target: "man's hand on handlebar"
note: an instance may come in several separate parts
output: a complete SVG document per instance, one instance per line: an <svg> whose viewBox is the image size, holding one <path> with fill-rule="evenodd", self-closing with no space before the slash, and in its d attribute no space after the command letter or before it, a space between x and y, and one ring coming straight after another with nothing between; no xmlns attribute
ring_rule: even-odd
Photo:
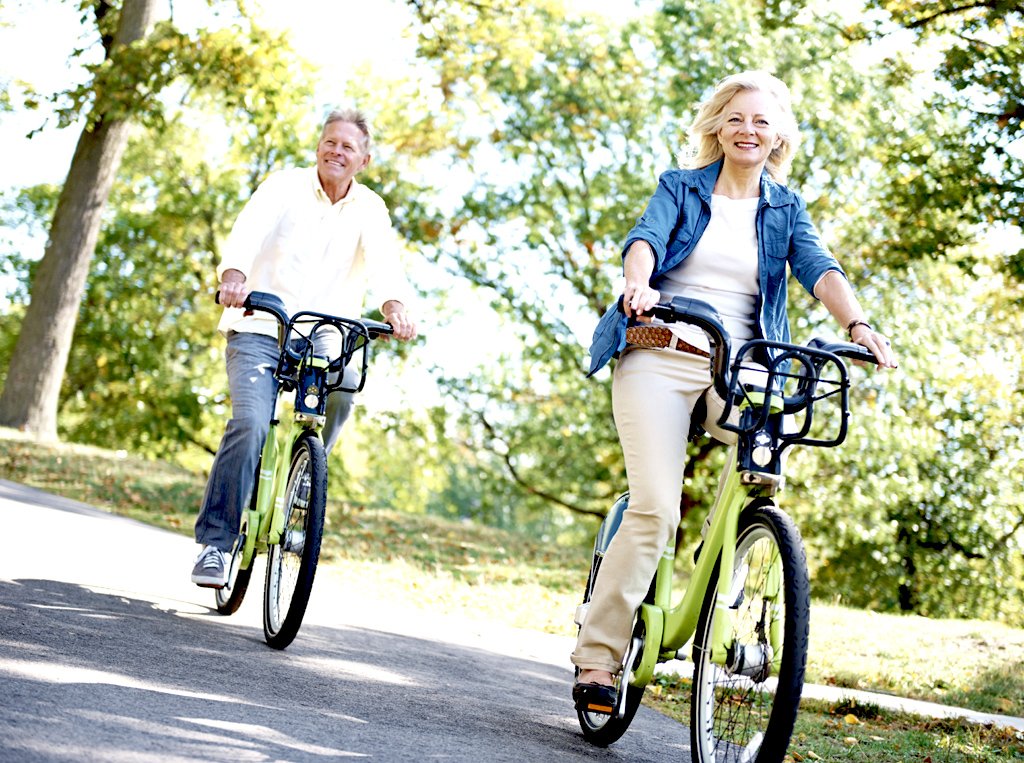
<svg viewBox="0 0 1024 763"><path fill-rule="evenodd" d="M236 269L229 269L224 272L219 288L219 304L225 307L243 307L249 292L245 285L245 275Z"/></svg>
<svg viewBox="0 0 1024 763"><path fill-rule="evenodd" d="M385 321L392 326L396 338L403 341L409 341L415 338L417 334L415 323L408 317L403 304L395 300L390 300L384 304L382 311ZM382 335L381 339L388 340L388 335Z"/></svg>

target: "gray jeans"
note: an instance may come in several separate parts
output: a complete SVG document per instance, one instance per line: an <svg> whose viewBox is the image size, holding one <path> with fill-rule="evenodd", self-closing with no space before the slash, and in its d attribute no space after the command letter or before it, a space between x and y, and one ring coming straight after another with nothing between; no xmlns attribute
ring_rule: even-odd
<svg viewBox="0 0 1024 763"><path fill-rule="evenodd" d="M248 507L255 480L255 471L269 428L269 423L275 407L278 384L274 376L279 354L278 344L274 338L259 334L232 332L227 336L226 363L232 407L232 417L228 422L212 466L203 501L195 526L195 538L198 543L212 545L229 552L238 534L243 509ZM352 408L352 393L334 392L328 397L323 435L326 450L330 453ZM344 372L345 386L354 386L360 376L357 370L347 367Z"/></svg>

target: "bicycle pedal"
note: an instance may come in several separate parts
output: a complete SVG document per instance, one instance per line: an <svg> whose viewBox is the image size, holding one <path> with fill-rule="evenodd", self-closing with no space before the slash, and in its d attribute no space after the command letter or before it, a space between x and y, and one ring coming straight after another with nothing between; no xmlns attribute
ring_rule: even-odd
<svg viewBox="0 0 1024 763"><path fill-rule="evenodd" d="M582 712L605 714L609 715L615 712L618 701L618 692L614 686L593 683L577 684L573 688L572 694L576 709Z"/></svg>

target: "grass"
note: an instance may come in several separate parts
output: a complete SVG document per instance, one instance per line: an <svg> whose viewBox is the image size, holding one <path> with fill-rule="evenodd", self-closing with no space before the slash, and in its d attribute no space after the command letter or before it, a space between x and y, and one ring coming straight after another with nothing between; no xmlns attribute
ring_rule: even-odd
<svg viewBox="0 0 1024 763"><path fill-rule="evenodd" d="M804 699L785 761L792 763L807 761L847 761L862 763L991 763L1024 759L1024 734L1008 729L985 726L958 719L932 719L910 714L885 710L877 706L849 701L834 704ZM670 676L659 676L645 694L645 703L685 724L690 725L689 680Z"/></svg>
<svg viewBox="0 0 1024 763"><path fill-rule="evenodd" d="M589 569L589 548L552 547L526 536L471 524L387 510L344 508L340 503L329 502L322 559L327 564L343 567L354 583L381 600L450 612L568 636L575 634L572 618ZM982 621L940 620L866 612L816 602L812 608L812 637L807 682L885 693L1007 715L1024 716L1024 630ZM37 443L9 430L0 430L0 476L189 535L205 484L203 477L172 466L87 446ZM1024 735L957 721L936 721L849 704L837 706L805 701L791 748L791 760L910 761L978 761L1024 759ZM688 723L688 694L683 685L664 678L648 692L645 702Z"/></svg>

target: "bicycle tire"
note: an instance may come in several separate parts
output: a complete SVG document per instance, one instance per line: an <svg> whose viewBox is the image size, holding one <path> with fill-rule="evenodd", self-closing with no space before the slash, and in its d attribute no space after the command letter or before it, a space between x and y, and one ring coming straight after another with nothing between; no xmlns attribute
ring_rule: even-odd
<svg viewBox="0 0 1024 763"><path fill-rule="evenodd" d="M251 562L248 569L240 569L241 543L231 555L228 581L226 586L215 591L217 612L226 616L235 613L241 605L247 591L255 564Z"/></svg>
<svg viewBox="0 0 1024 763"><path fill-rule="evenodd" d="M264 594L264 632L267 645L277 649L284 649L293 641L301 625L312 588L319 557L323 529L327 484L327 468L324 447L318 435L311 431L304 431L295 442L284 499L285 523L281 541L268 549L266 578Z"/></svg>
<svg viewBox="0 0 1024 763"><path fill-rule="evenodd" d="M628 729L640 705L646 687L636 687L626 685L626 692L624 713L622 717L606 714L590 713L576 709L578 721L585 740L596 746L606 747L617 741ZM601 558L595 553L584 594L583 604L589 603L596 577L600 567ZM643 633L636 633L642 627L638 621L632 638L643 637ZM577 678L580 672L578 667L575 671Z"/></svg>
<svg viewBox="0 0 1024 763"><path fill-rule="evenodd" d="M809 584L804 547L798 530L789 517L769 502L749 506L740 516L733 576L745 575L744 586L732 608L737 641L751 650L743 671L731 670L712 664L709 645L715 613L719 568L717 564L707 589L694 639L693 656L695 665L691 693L691 756L696 763L781 762L785 757L797 715L803 684L809 638ZM782 659L765 650L768 616L778 623L780 610L782 625ZM770 581L768 572L781 564L781 586ZM770 591L778 586L783 600L775 605Z"/></svg>
<svg viewBox="0 0 1024 763"><path fill-rule="evenodd" d="M240 569L240 561L247 529L243 518L242 527L230 559L228 582L224 588L216 589L215 594L216 606L218 613L227 616L235 613L241 605L248 589L255 563L255 554L250 561L249 569ZM258 460L255 472L253 486L249 503L250 509L255 509L261 460Z"/></svg>

